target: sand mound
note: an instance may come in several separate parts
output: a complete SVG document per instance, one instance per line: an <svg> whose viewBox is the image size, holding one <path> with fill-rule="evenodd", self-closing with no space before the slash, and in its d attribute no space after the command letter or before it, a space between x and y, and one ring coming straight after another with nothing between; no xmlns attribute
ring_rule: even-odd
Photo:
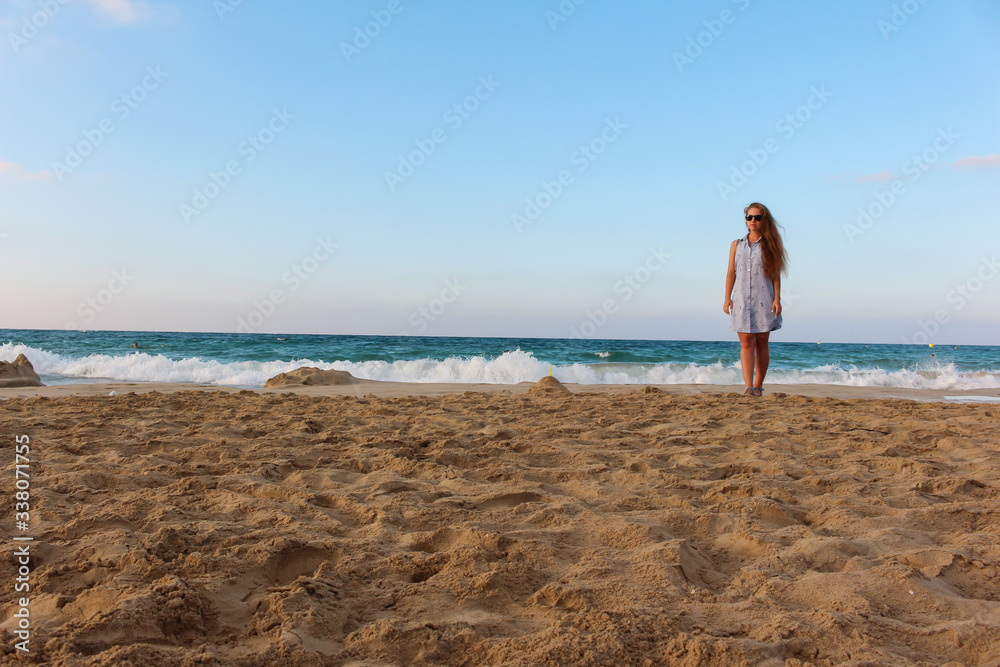
<svg viewBox="0 0 1000 667"><path fill-rule="evenodd" d="M558 380L551 376L546 376L535 383L528 389L528 393L541 393L545 394L554 393L572 393Z"/></svg>
<svg viewBox="0 0 1000 667"><path fill-rule="evenodd" d="M13 362L0 362L0 387L27 387L44 386L29 360L23 354L19 354Z"/></svg>
<svg viewBox="0 0 1000 667"><path fill-rule="evenodd" d="M324 370L314 367L301 367L293 371L279 374L267 380L264 387L275 387L301 385L310 386L325 386L357 384L361 381L346 371Z"/></svg>

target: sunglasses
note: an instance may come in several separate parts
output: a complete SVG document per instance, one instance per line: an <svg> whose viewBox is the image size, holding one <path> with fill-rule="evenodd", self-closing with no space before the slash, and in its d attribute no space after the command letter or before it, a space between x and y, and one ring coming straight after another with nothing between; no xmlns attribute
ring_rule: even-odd
<svg viewBox="0 0 1000 667"><path fill-rule="evenodd" d="M753 220L758 221L763 221L764 217L761 213L757 215L746 215L745 218L747 222L749 222Z"/></svg>

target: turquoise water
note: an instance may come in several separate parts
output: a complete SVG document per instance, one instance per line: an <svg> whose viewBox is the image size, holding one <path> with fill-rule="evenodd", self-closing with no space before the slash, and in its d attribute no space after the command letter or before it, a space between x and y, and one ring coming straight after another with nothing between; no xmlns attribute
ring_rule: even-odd
<svg viewBox="0 0 1000 667"><path fill-rule="evenodd" d="M9 360L24 352L47 384L88 381L188 382L259 388L272 375L306 365L345 370L360 378L395 381L512 383L536 380L549 372L565 382L596 383L657 383L742 384L737 341L682 341L319 335L35 330L0 330L0 360ZM921 346L911 345L772 342L768 383L808 383L946 389L1000 388L1000 346Z"/></svg>

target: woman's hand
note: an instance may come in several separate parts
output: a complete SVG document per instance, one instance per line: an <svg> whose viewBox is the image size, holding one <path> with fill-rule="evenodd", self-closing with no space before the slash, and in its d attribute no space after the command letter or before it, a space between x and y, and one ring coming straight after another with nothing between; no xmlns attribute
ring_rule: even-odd
<svg viewBox="0 0 1000 667"><path fill-rule="evenodd" d="M775 316L781 315L782 310L782 306L781 308L780 300L776 298L773 303L771 309Z"/></svg>
<svg viewBox="0 0 1000 667"><path fill-rule="evenodd" d="M731 314L733 303L731 299L727 298L724 303L724 312L727 314Z"/></svg>

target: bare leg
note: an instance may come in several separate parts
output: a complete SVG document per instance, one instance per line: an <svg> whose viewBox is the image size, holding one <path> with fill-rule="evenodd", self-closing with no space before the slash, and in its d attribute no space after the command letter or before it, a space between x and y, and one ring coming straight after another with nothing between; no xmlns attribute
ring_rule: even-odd
<svg viewBox="0 0 1000 667"><path fill-rule="evenodd" d="M761 389L769 364L769 332L765 332L756 335L756 359L755 363L756 377L757 381L753 386Z"/></svg>
<svg viewBox="0 0 1000 667"><path fill-rule="evenodd" d="M757 338L760 334L742 333L738 333L741 349L741 363L744 380L746 387L752 387L754 374L755 360L755 355L757 347Z"/></svg>

